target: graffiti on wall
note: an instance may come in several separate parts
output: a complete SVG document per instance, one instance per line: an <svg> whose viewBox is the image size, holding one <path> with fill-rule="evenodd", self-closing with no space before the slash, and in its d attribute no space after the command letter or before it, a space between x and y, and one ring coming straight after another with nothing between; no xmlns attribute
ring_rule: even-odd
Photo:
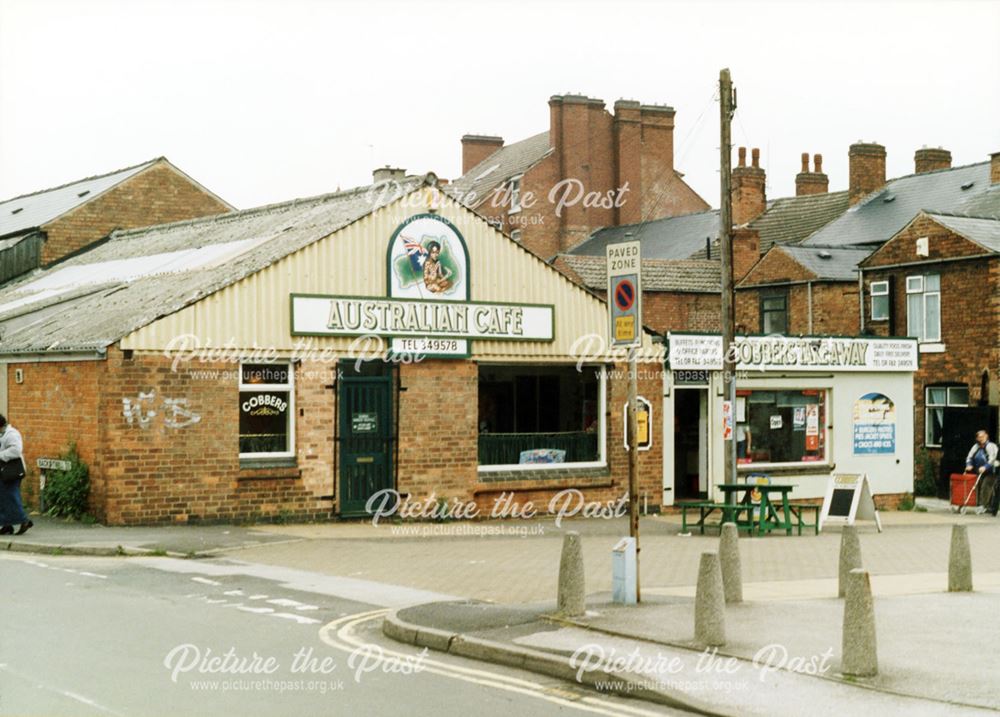
<svg viewBox="0 0 1000 717"><path fill-rule="evenodd" d="M154 390L149 392L140 392L136 398L122 397L123 415L128 425L145 429L149 428L157 414L155 407L156 395ZM165 427L173 429L182 429L201 422L201 416L190 409L188 398L173 398L163 397L160 404Z"/></svg>

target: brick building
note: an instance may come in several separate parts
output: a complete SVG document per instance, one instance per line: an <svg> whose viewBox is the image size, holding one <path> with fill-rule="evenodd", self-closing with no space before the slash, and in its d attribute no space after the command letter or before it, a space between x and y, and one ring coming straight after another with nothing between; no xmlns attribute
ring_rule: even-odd
<svg viewBox="0 0 1000 717"><path fill-rule="evenodd" d="M0 284L26 272L51 263L84 249L107 236L112 230L138 227L228 212L234 208L161 157L141 164L0 202Z"/></svg>
<svg viewBox="0 0 1000 717"><path fill-rule="evenodd" d="M986 427L994 438L1000 430L994 408L1000 404L1000 217L979 217L921 212L902 230L860 263L866 300L864 321L867 333L885 336L914 336L920 341L920 366L914 377L914 452L922 456L924 450L942 489L947 487L947 474L963 470L965 455L977 429Z"/></svg>
<svg viewBox="0 0 1000 717"><path fill-rule="evenodd" d="M223 215L113 233L107 242L10 286L0 301L0 373L8 379L7 414L24 435L29 474L26 489L37 498L36 458L58 456L73 441L92 472L91 511L104 522L118 524L365 515L369 500L393 490L407 501L471 500L488 512L499 497L512 494L518 504L532 499L541 511L557 492L576 488L589 500L615 501L625 493L629 463L622 442L625 373L614 355L577 356L576 338L606 332L606 305L440 191L433 176L402 178L395 196L370 187ZM663 440L640 455L640 494L653 508L663 503ZM655 400L662 396L662 351L646 337L642 355L654 368L639 373L640 394ZM655 437L665 430L658 410L649 425Z"/></svg>
<svg viewBox="0 0 1000 717"><path fill-rule="evenodd" d="M462 138L462 176L451 184L448 191L545 260L584 241L596 229L703 211L710 206L683 181L683 176L674 166L674 108L623 100L615 101L613 114L608 112L603 101L579 95L556 95L549 99L549 130L508 146L497 136L467 135Z"/></svg>

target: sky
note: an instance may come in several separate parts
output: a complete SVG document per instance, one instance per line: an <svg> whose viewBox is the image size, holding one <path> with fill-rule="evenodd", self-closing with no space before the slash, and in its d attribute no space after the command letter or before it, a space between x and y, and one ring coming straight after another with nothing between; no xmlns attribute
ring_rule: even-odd
<svg viewBox="0 0 1000 717"><path fill-rule="evenodd" d="M312 0L215 0L158 2L99 0L0 0L0 200L162 156L239 209L370 183L372 169L387 164L452 179L460 175L462 134L497 134L512 142L548 129L548 97L577 92L612 103L622 97L676 108L675 165L712 207L719 204L719 70L729 67L739 96L732 144L760 147L769 199L792 195L802 152L822 153L832 190L847 188L847 146L861 139L886 145L889 177L912 173L915 149L941 146L951 151L955 165L984 161L1000 147L1000 2L590 2L339 2Z"/></svg>

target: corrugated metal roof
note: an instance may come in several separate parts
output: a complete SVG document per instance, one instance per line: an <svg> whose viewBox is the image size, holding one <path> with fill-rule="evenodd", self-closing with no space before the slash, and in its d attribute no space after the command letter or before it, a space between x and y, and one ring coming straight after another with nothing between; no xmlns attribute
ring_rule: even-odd
<svg viewBox="0 0 1000 717"><path fill-rule="evenodd" d="M930 218L954 232L974 242L995 253L1000 253L1000 219L927 213Z"/></svg>
<svg viewBox="0 0 1000 717"><path fill-rule="evenodd" d="M476 206L495 189L511 178L524 173L550 153L549 133L547 131L521 141L502 147L445 188L448 194L467 206Z"/></svg>
<svg viewBox="0 0 1000 717"><path fill-rule="evenodd" d="M115 233L104 244L46 270L39 270L5 288L0 299L0 354L88 350L104 348L138 328L174 312L249 275L420 187L426 178L411 177L399 183L399 192L386 192L368 187L228 214Z"/></svg>
<svg viewBox="0 0 1000 717"><path fill-rule="evenodd" d="M784 245L777 249L787 254L804 267L815 275L818 279L836 281L857 281L858 264L873 251L868 248L850 248Z"/></svg>
<svg viewBox="0 0 1000 717"><path fill-rule="evenodd" d="M826 246L879 245L887 241L909 223L918 212L973 213L1000 218L1000 193L990 186L990 162L976 164L906 176L891 180L880 190L870 195L805 240L804 244Z"/></svg>
<svg viewBox="0 0 1000 717"><path fill-rule="evenodd" d="M643 223L601 228L592 233L590 237L570 250L569 254L576 256L605 256L605 249L608 244L631 240L641 240L643 257L651 259L686 259L705 247L707 238L713 240L718 236L719 227L718 210L695 213L653 220Z"/></svg>
<svg viewBox="0 0 1000 717"><path fill-rule="evenodd" d="M120 169L110 173L79 180L71 183L21 196L0 202L0 237L42 226L149 167L163 158L158 158L131 167Z"/></svg>
<svg viewBox="0 0 1000 717"><path fill-rule="evenodd" d="M699 293L721 293L721 265L718 261L700 260L677 260L643 259L641 265L643 291L669 291ZM578 256L564 254L559 257L567 266L580 277L586 287L594 290L605 291L607 287L606 262L605 257L588 256Z"/></svg>

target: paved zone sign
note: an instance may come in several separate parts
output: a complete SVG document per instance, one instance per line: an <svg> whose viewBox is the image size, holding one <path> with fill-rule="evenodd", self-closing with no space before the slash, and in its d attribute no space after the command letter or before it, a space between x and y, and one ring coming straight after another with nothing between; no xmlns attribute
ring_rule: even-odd
<svg viewBox="0 0 1000 717"><path fill-rule="evenodd" d="M614 347L631 347L641 345L642 332L641 317L641 275L640 268L641 260L640 241L632 241L607 245L606 250L607 278L610 336L610 345Z"/></svg>

